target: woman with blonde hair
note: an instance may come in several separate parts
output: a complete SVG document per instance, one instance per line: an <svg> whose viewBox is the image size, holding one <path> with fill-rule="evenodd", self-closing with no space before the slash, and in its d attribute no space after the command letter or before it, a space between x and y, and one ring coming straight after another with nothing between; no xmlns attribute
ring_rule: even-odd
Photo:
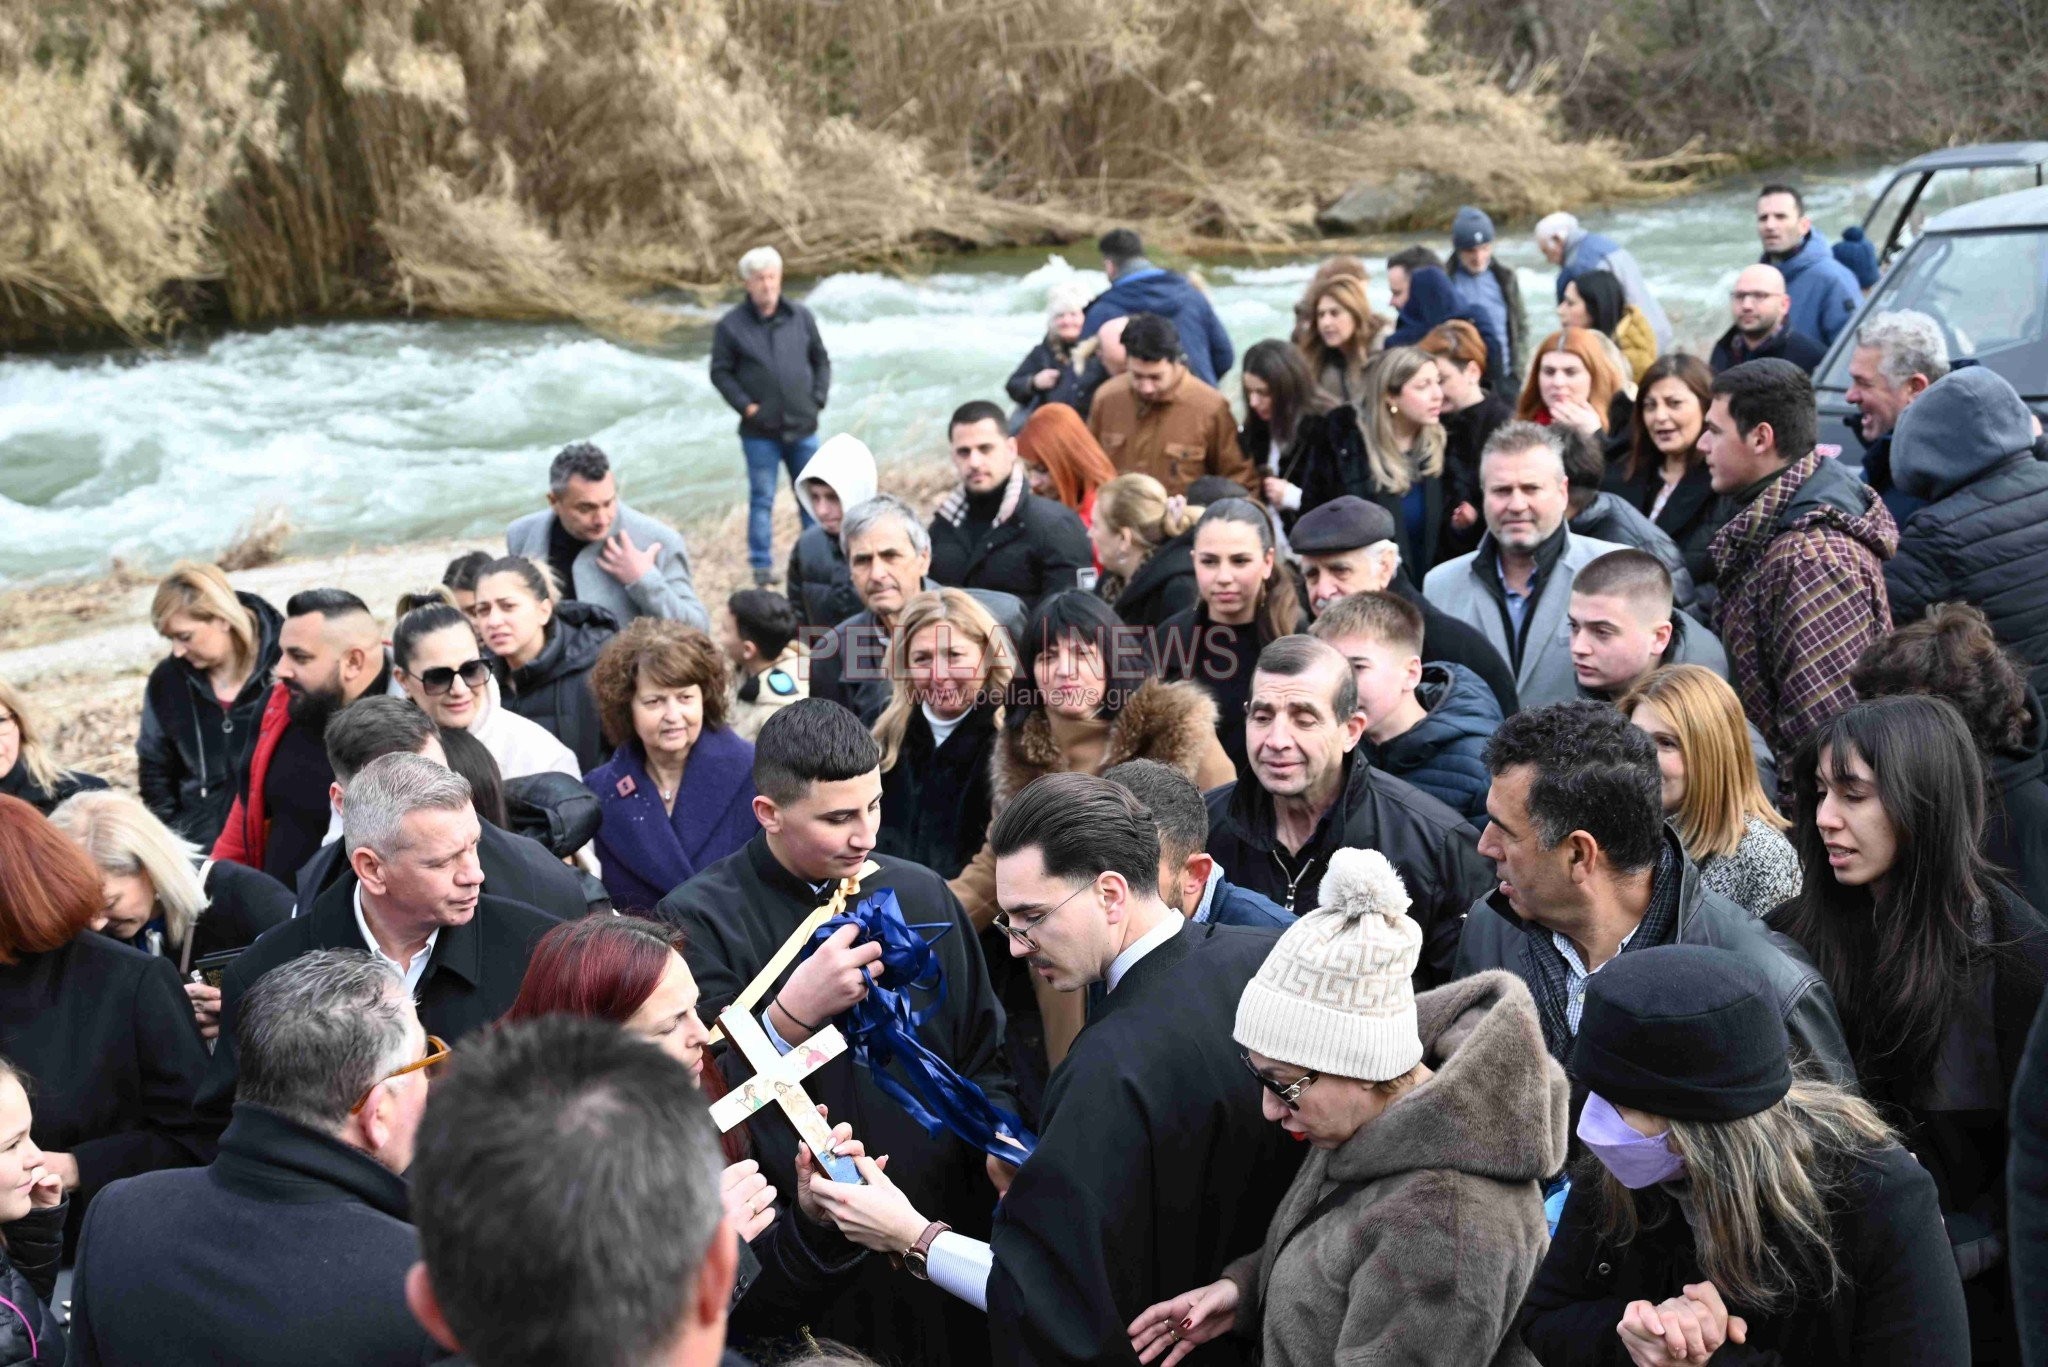
<svg viewBox="0 0 2048 1367"><path fill-rule="evenodd" d="M1797 854L1784 833L1790 823L1775 810L1759 782L1742 705L1731 687L1712 670L1694 663L1659 667L1618 702L1618 707L1656 746L1662 783L1663 809L1706 885L1760 918L1799 893L1802 882Z"/></svg>
<svg viewBox="0 0 2048 1367"><path fill-rule="evenodd" d="M176 960L181 981L190 978L194 965L209 955L244 948L265 931L291 918L294 901L292 890L255 868L211 858L165 825L136 798L113 790L80 793L61 804L49 819L85 853L99 873L104 901L90 928L150 954ZM183 983L203 1034L212 1039L218 1030L219 987L187 981Z"/></svg>
<svg viewBox="0 0 2048 1367"><path fill-rule="evenodd" d="M1192 559L1193 528L1200 512L1189 508L1183 498L1169 497L1164 486L1150 474L1134 473L1115 477L1096 490L1095 520L1090 527L1090 541L1104 575L1097 589L1125 624L1137 628L1156 628L1175 615L1194 606L1198 598Z"/></svg>
<svg viewBox="0 0 2048 1367"><path fill-rule="evenodd" d="M269 690L270 672L277 660L281 613L260 596L236 591L216 565L181 560L158 585L150 611L154 628L170 645L170 655L156 664L146 685L140 731L137 739L138 787L148 808L182 837L209 849L225 823Z"/></svg>
<svg viewBox="0 0 2048 1367"><path fill-rule="evenodd" d="M1576 1130L1585 1149L1551 1245L1519 1312L1520 1338L1542 1364L1777 1362L1827 1367L1878 1364L1958 1364L1970 1361L1970 1326L1933 1179L1867 1102L1844 1088L1794 1076L1778 997L1764 971L1726 949L1674 943L1618 954L1588 979L1567 1071L1588 1092Z"/></svg>
<svg viewBox="0 0 2048 1367"><path fill-rule="evenodd" d="M1002 699L1015 673L1014 646L985 608L964 590L947 588L912 596L899 615L891 641L888 664L893 696L872 730L882 749L882 810L876 849L920 864L951 880L983 846L991 818L989 761L1004 717Z"/></svg>
<svg viewBox="0 0 2048 1367"><path fill-rule="evenodd" d="M1339 275L1325 281L1314 290L1311 305L1312 335L1300 343L1301 351L1322 388L1339 402L1358 404L1367 393L1362 376L1376 342L1389 324L1371 309L1363 279Z"/></svg>
<svg viewBox="0 0 2048 1367"><path fill-rule="evenodd" d="M107 781L95 775L66 769L58 763L51 750L41 717L31 708L26 694L0 677L0 794L21 799L45 814L76 792L107 788Z"/></svg>
<svg viewBox="0 0 2048 1367"><path fill-rule="evenodd" d="M1028 419L1045 406L1056 404L1086 409L1082 401L1082 372L1093 349L1082 350L1082 337L1091 291L1077 279L1058 282L1049 291L1046 313L1047 325L1044 336L1026 355L1006 383L1006 390L1017 406L1010 420L1010 431L1019 432Z"/></svg>
<svg viewBox="0 0 2048 1367"><path fill-rule="evenodd" d="M1316 486L1303 492L1303 507L1314 507L1346 493L1380 504L1393 516L1403 564L1419 575L1437 563L1447 520L1445 498L1446 431L1440 421L1446 398L1436 356L1419 348L1403 346L1386 349L1369 362L1362 375L1357 421L1364 440L1364 462L1353 460L1336 469L1326 469Z"/></svg>
<svg viewBox="0 0 2048 1367"><path fill-rule="evenodd" d="M1599 335L1588 329L1567 327L1548 336L1541 344L1517 404L1516 417L1546 426L1559 422L1603 443L1611 433L1626 431L1634 411L1622 391L1622 382Z"/></svg>

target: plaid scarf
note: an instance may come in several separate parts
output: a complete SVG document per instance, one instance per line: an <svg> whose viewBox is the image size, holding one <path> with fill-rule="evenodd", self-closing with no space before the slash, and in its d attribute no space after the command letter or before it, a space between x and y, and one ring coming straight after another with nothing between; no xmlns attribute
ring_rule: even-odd
<svg viewBox="0 0 2048 1367"><path fill-rule="evenodd" d="M1002 501L991 526L1000 526L1014 514L1028 488L1028 478L1024 461L1020 458L1015 463L1009 480L1005 488ZM964 484L952 490L937 508L934 516L957 528L963 524L967 515L968 494Z"/></svg>
<svg viewBox="0 0 2048 1367"><path fill-rule="evenodd" d="M1526 934L1522 952L1522 975L1535 996L1547 1051L1562 1064L1567 1060L1575 1036L1567 1014L1574 968L1554 942L1551 931L1531 921L1522 923ZM1619 949L1621 953L1671 943L1676 933L1682 879L1679 862L1669 842L1665 841L1654 876L1649 904L1637 927Z"/></svg>

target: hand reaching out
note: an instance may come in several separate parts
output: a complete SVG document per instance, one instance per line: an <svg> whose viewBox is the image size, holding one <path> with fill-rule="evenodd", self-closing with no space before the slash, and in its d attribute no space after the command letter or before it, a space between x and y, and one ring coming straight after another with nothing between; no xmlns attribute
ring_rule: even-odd
<svg viewBox="0 0 2048 1367"><path fill-rule="evenodd" d="M1165 1353L1161 1367L1172 1367L1198 1347L1232 1330L1241 1294L1236 1283L1226 1278L1146 1308L1128 1327L1131 1344L1141 1364L1150 1364Z"/></svg>
<svg viewBox="0 0 2048 1367"><path fill-rule="evenodd" d="M749 1159L726 1166L721 1178L721 1201L728 1220L743 1241L750 1242L774 1223L777 1213L774 1207L775 1192L755 1160Z"/></svg>
<svg viewBox="0 0 2048 1367"><path fill-rule="evenodd" d="M797 1204L800 1212L814 1224L826 1226L833 1222L813 1192L813 1184L830 1185L834 1180L820 1172L818 1165L807 1144L799 1143L795 1159L797 1182ZM865 1155L864 1145L852 1138L851 1124L842 1123L832 1129L833 1154L856 1159ZM829 1119L828 1107L821 1104L817 1106L818 1115Z"/></svg>
<svg viewBox="0 0 2048 1367"><path fill-rule="evenodd" d="M900 1254L912 1247L930 1222L885 1175L886 1157L874 1161L864 1156L854 1159L867 1185L859 1186L828 1181L815 1183L811 1189L812 1196L848 1240L879 1253Z"/></svg>

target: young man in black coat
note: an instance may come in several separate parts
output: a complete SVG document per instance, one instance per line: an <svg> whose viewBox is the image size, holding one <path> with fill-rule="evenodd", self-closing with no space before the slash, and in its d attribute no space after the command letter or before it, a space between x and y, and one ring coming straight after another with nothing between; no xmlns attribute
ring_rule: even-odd
<svg viewBox="0 0 2048 1367"><path fill-rule="evenodd" d="M754 810L764 829L747 846L701 872L658 904L657 916L686 933L685 955L701 989L698 1012L710 1023L746 988L807 916L830 898L843 880L856 878L861 897L893 889L908 924L922 928L941 964L942 982L904 990L913 1009L934 1011L917 1032L922 1042L1003 1109L1016 1110L1003 1056L1004 1016L991 988L975 930L945 883L924 867L874 853L881 800L880 748L857 718L840 705L812 698L783 707L765 722L756 741ZM850 1054L826 1063L806 1078L805 1089L874 1153L889 1153L904 1187L925 1207L947 1211L966 1229L984 1233L994 1197L981 1152L948 1133L927 1134ZM870 1260L833 1304L819 1307L810 1327L886 1360L934 1365L976 1361L986 1354L980 1318L930 1287L904 1283L881 1260ZM771 984L753 1008L777 1048L795 1047L858 1003L869 989L865 969L880 959L882 947L845 927ZM754 1118L756 1157L784 1200L795 1201L797 1138L779 1111ZM721 1060L729 1085L740 1086L752 1072L736 1051Z"/></svg>
<svg viewBox="0 0 2048 1367"><path fill-rule="evenodd" d="M86 1218L72 1293L72 1362L78 1367L148 1362L155 1367L209 1367L216 1363L293 1363L297 1367L411 1367L441 1355L407 1308L404 1279L417 1254L405 1178L428 1089L426 1061L435 1053L397 971L361 948L310 952L269 974L248 993L237 1027L243 1066L232 1119L210 1168L146 1174L111 1186Z"/></svg>
<svg viewBox="0 0 2048 1367"><path fill-rule="evenodd" d="M1231 1035L1240 997L1279 937L1275 931L1189 922L1159 897L1160 842L1152 816L1127 789L1104 778L1069 772L1040 777L1007 806L991 830L1002 928L1019 956L1060 992L1079 992L1101 982L1108 992L1048 1085L1041 1141L1002 1199L990 1244L933 1222L954 1212L907 1200L893 1185L908 1172L898 1158L887 1173L859 1159L868 1187L812 1189L849 1238L906 1259L910 1272L987 1311L990 1351L971 1360L1013 1364L1128 1362L1130 1321L1150 1304L1216 1277L1230 1260L1258 1247L1303 1154L1262 1116L1261 1092ZM1203 1362L1250 1362L1256 1345L1226 1338L1206 1350Z"/></svg>
<svg viewBox="0 0 2048 1367"><path fill-rule="evenodd" d="M1357 711L1357 684L1349 662L1326 642L1306 635L1277 639L1260 654L1247 715L1247 746L1255 781L1224 785L1206 795L1212 823L1208 850L1232 880L1296 912L1312 905L1331 854L1342 847L1381 850L1400 874L1426 940L1414 976L1418 992L1449 982L1465 910L1491 882L1472 827L1447 804L1372 766L1358 748L1366 720Z"/></svg>
<svg viewBox="0 0 2048 1367"><path fill-rule="evenodd" d="M368 949L400 968L427 1030L452 1043L494 1022L516 998L534 944L558 921L531 906L481 893L483 879L477 852L481 829L465 779L422 755L390 754L369 763L352 781L343 837L353 878L336 882L317 898L308 912L268 932L230 965L221 984L221 1036L195 1107L201 1124L216 1133L227 1120L238 1069L236 1029L243 997L267 971L317 949Z"/></svg>
<svg viewBox="0 0 2048 1367"><path fill-rule="evenodd" d="M335 776L329 795L338 812L345 812L347 792L358 771L386 754L413 754L446 766L434 722L406 698L386 697L364 699L329 724L326 739L328 757ZM534 839L482 822L477 851L486 896L518 902L560 919L575 919L587 913L589 899L577 874ZM340 838L324 844L299 871L296 888L299 910L308 913L331 886L353 878Z"/></svg>
<svg viewBox="0 0 2048 1367"><path fill-rule="evenodd" d="M963 405L953 413L948 430L951 455L962 482L939 506L929 527L932 545L931 576L944 586L1001 590L1020 597L1028 613L1048 594L1078 586L1078 574L1091 566L1093 558L1087 532L1075 512L1057 501L1030 492L1026 471L1000 409L993 403L978 401Z"/></svg>

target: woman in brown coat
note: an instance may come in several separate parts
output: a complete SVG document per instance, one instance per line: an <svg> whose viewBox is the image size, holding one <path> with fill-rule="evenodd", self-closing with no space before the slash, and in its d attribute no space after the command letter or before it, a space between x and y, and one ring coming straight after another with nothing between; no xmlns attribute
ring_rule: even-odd
<svg viewBox="0 0 2048 1367"><path fill-rule="evenodd" d="M1047 773L1075 771L1094 775L1129 759L1153 759L1176 768L1205 790L1233 781L1236 772L1217 737L1216 708L1201 684L1154 679L1148 645L1096 597L1076 589L1051 596L1037 608L1018 647L1019 664L1005 725L991 757L991 806L995 816L1029 783ZM1054 993L1034 974L1033 985L1044 1020L1049 1064L1057 1066L1083 1022L1082 998ZM990 925L996 910L994 860L986 845L950 885L979 929Z"/></svg>

